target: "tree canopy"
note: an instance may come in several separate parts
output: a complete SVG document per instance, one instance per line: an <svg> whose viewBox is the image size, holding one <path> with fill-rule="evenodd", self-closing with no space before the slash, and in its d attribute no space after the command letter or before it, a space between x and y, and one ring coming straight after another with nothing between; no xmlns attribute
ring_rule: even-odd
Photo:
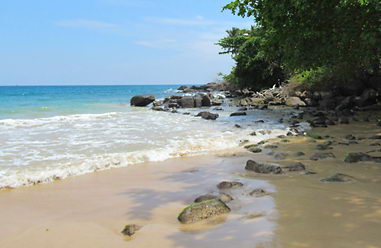
<svg viewBox="0 0 381 248"><path fill-rule="evenodd" d="M324 68L336 77L343 81L366 74L380 74L381 40L381 1L377 0L250 0L236 0L228 4L223 8L239 16L253 18L253 29L249 31L233 29L228 32L228 36L219 42L224 51L232 54L237 63L234 70L244 72L248 63L242 63L242 53L260 63L265 61L271 65L275 63L288 73L296 73L311 70L320 70ZM253 73L249 69L248 74Z"/></svg>

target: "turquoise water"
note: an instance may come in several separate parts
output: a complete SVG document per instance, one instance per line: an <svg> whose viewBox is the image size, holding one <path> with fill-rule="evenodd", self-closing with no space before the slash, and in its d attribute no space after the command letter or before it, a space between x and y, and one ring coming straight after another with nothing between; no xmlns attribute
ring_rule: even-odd
<svg viewBox="0 0 381 248"><path fill-rule="evenodd" d="M287 128L275 121L280 117L273 111L249 110L247 116L233 118L228 115L237 109L226 102L223 106L224 111L216 111L213 107L202 110L217 113L221 116L215 121L204 120L194 115L201 109L179 109L177 114L173 113L153 111L149 108L130 107L129 101L133 95L152 94L158 99L175 94L179 85L158 85L156 86L66 86L0 87L0 188L15 187L44 183L97 171L178 157L199 155L226 149L237 148L242 140L249 140L253 143L287 133ZM254 136L248 135L259 129L272 129L271 133ZM266 120L266 123L255 123L258 119ZM236 123L240 124L244 128L235 128ZM190 115L183 115L182 112L190 112Z"/></svg>
<svg viewBox="0 0 381 248"><path fill-rule="evenodd" d="M124 111L132 96L142 94L153 94L160 99L175 93L175 90L181 85L148 85L138 86L130 85L128 86L8 86L0 87L0 119L20 119L39 118L56 116L78 114L96 114L114 111Z"/></svg>

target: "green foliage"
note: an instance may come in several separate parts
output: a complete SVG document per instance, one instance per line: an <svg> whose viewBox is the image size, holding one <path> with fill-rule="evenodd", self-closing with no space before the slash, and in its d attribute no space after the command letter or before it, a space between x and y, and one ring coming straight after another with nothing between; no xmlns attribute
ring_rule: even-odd
<svg viewBox="0 0 381 248"><path fill-rule="evenodd" d="M262 45L265 40L261 33L261 29L254 28L247 30L234 28L227 31L228 36L220 40L217 44L221 46L223 50L222 54L229 53L231 54L233 59L236 61L236 65L229 75L225 76L225 80L239 85L243 87L249 87L258 90L262 88L271 86L284 79L284 74L280 65L274 60L268 60L264 55L262 49Z"/></svg>
<svg viewBox="0 0 381 248"><path fill-rule="evenodd" d="M229 10L234 14L244 17L253 17L260 37L260 46L254 42L254 46L257 50L253 53L259 54L264 61L276 61L290 72L307 74L308 81L312 82L329 78L333 78L344 83L350 79L362 77L371 74L380 74L381 48L381 1L377 0L251 0L234 0L223 8ZM238 62L235 70L241 71L246 69ZM246 52L253 47L247 47ZM258 70L263 69L259 65ZM237 50L226 50L232 52Z"/></svg>

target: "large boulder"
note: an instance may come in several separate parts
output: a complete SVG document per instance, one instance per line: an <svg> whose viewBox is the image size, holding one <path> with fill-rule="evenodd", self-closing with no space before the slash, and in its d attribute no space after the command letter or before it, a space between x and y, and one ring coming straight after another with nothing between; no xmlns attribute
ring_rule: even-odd
<svg viewBox="0 0 381 248"><path fill-rule="evenodd" d="M208 107L212 106L212 102L209 96L207 95L203 95L202 97L202 101L201 103L202 107Z"/></svg>
<svg viewBox="0 0 381 248"><path fill-rule="evenodd" d="M266 174L279 174L283 173L283 172L282 168L278 165L270 164L261 164L256 162L252 160L248 160L250 161L247 161L245 169L249 171L252 171L257 173Z"/></svg>
<svg viewBox="0 0 381 248"><path fill-rule="evenodd" d="M131 106L144 107L155 101L155 96L151 95L140 95L132 97L132 98L130 102Z"/></svg>
<svg viewBox="0 0 381 248"><path fill-rule="evenodd" d="M194 223L203 220L216 216L228 213L231 211L230 209L225 203L218 199L212 199L210 200L202 201L198 203L194 203L187 207L179 214L178 219L181 223L186 224Z"/></svg>
<svg viewBox="0 0 381 248"><path fill-rule="evenodd" d="M324 159L335 158L337 157L332 153L317 153L313 154L310 158L310 160L316 161Z"/></svg>
<svg viewBox="0 0 381 248"><path fill-rule="evenodd" d="M194 98L191 96L185 96L180 99L180 106L183 108L194 108L195 104Z"/></svg>
<svg viewBox="0 0 381 248"><path fill-rule="evenodd" d="M286 105L291 107L298 106L306 106L306 103L302 101L299 97L290 97L286 99Z"/></svg>

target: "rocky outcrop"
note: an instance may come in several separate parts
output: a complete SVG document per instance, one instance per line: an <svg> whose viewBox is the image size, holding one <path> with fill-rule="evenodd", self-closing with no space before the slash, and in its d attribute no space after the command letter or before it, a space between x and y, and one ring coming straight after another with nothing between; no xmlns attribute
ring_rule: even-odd
<svg viewBox="0 0 381 248"><path fill-rule="evenodd" d="M233 197L228 194L224 193L219 194L221 195L214 195L210 194L204 195L197 197L194 201L195 203L199 203L205 201L216 199L218 199L225 203L226 203L230 202L234 200Z"/></svg>
<svg viewBox="0 0 381 248"><path fill-rule="evenodd" d="M200 221L216 216L228 213L231 211L230 209L225 203L218 199L212 199L210 200L202 201L198 203L194 203L187 207L179 214L178 219L181 223L186 224L194 223Z"/></svg>
<svg viewBox="0 0 381 248"><path fill-rule="evenodd" d="M283 172L282 168L278 165L272 164L261 164L256 162L252 160L248 160L250 161L247 161L245 169L249 171L252 171L257 173L266 174L282 174Z"/></svg>
<svg viewBox="0 0 381 248"><path fill-rule="evenodd" d="M152 95L140 95L138 96L134 96L130 101L131 106L144 107L150 104L155 101L155 97Z"/></svg>

